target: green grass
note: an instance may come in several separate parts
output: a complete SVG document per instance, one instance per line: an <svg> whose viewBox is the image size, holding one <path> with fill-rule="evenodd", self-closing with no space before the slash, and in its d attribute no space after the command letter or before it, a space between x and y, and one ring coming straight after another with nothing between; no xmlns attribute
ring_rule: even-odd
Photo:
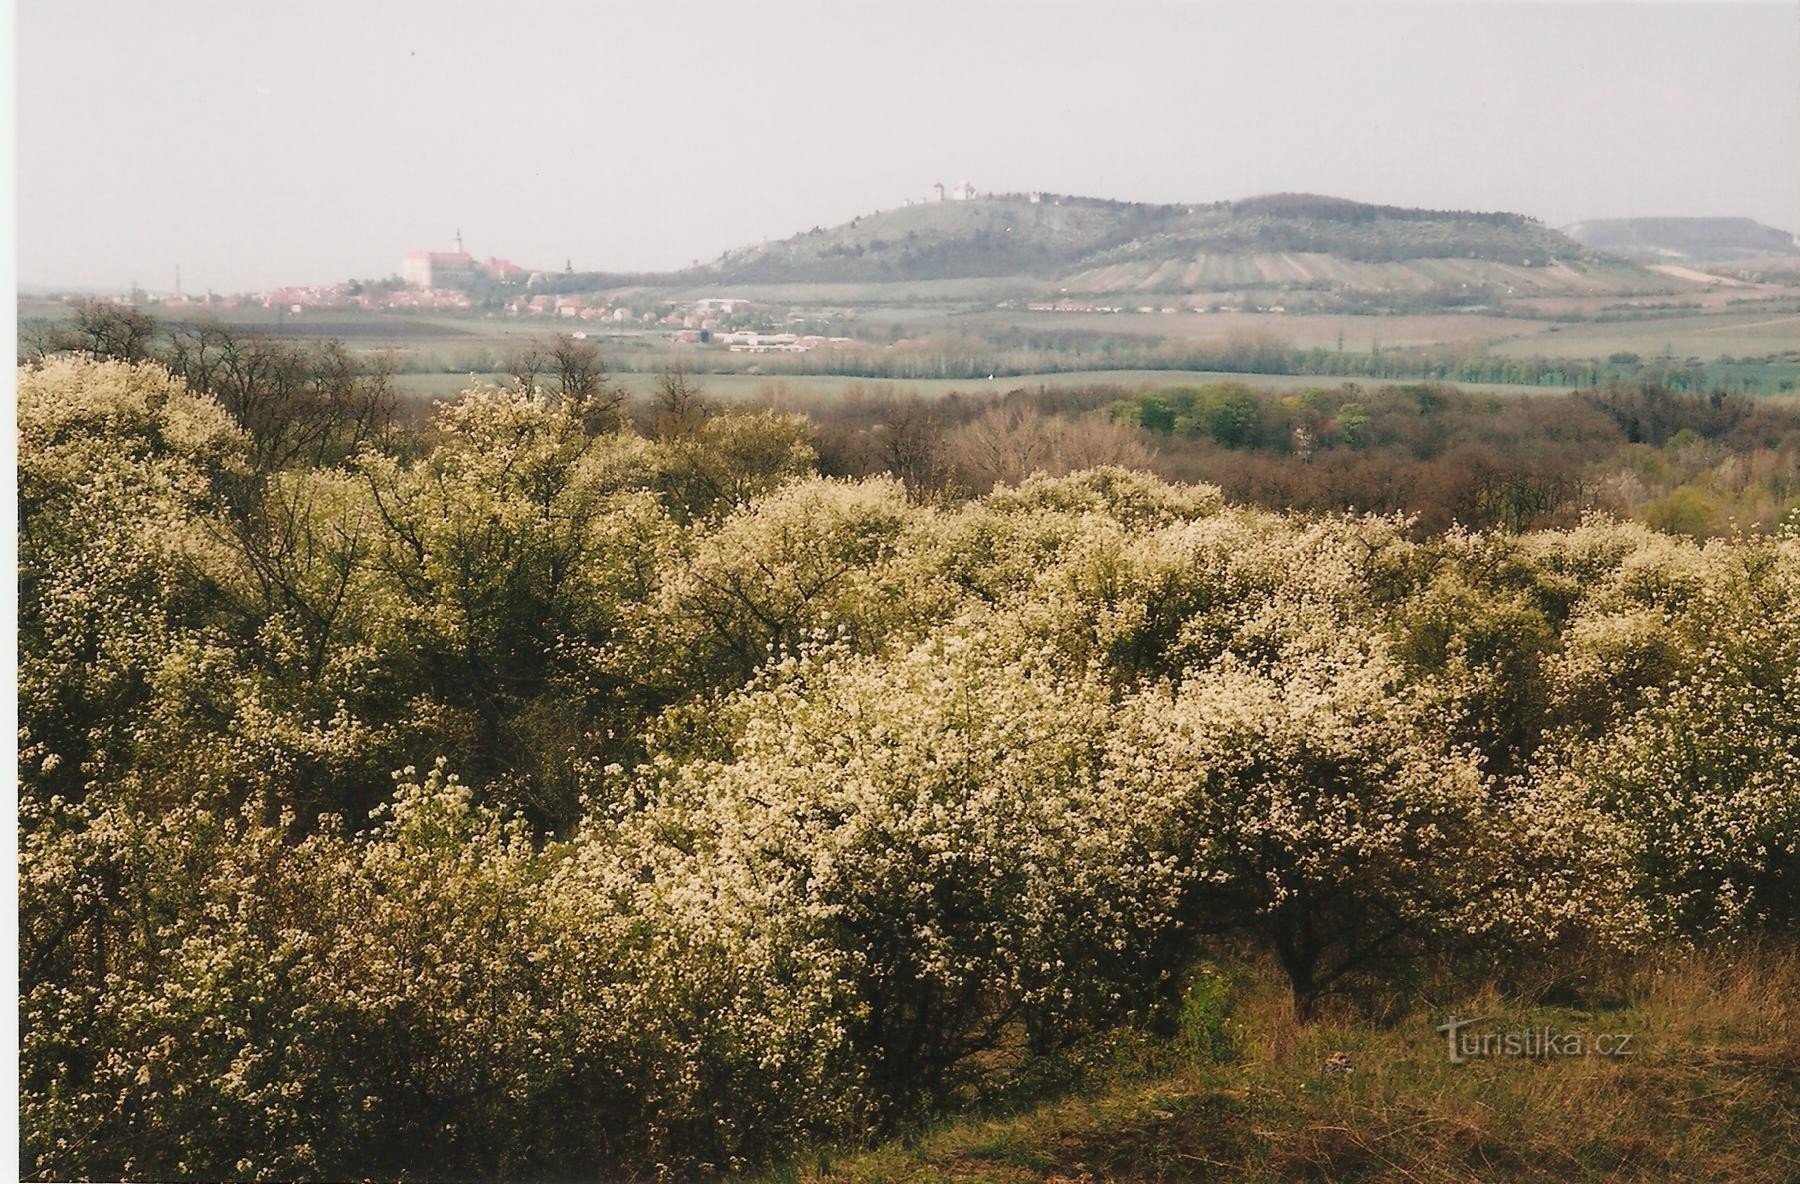
<svg viewBox="0 0 1800 1184"><path fill-rule="evenodd" d="M1229 1025L1235 1044L1223 1057L1200 1054L1192 1041L1145 1042L1088 1089L1012 1112L945 1122L928 1131L859 1152L809 1157L768 1177L797 1184L1011 1184L1015 1182L1401 1180L1430 1184L1472 1184L1479 1181L1791 1181L1800 1177L1800 968L1793 953L1659 959L1623 973L1611 990L1576 990L1553 1005L1481 991L1434 1006L1395 1007L1376 1019L1345 1014L1310 1026L1296 1025L1278 984L1253 974L1237 976ZM1502 1030L1528 1026L1632 1036L1631 1057L1488 1057L1452 1065L1436 1026L1446 1012L1493 1016ZM1327 1067L1341 1054L1347 1073Z"/></svg>

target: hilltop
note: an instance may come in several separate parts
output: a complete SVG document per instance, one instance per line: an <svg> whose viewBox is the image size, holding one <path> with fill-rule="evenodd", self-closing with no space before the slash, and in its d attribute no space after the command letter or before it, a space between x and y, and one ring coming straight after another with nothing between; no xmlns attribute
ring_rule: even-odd
<svg viewBox="0 0 1800 1184"><path fill-rule="evenodd" d="M835 227L816 227L783 240L732 250L707 265L666 277L677 284L871 283L1001 277L1026 278L1068 292L1186 292L1256 288L1383 292L1490 291L1497 295L1666 290L1671 280L1597 251L1531 218L1514 213L1434 210L1378 205L1310 194L1281 194L1200 205L1138 203L1063 195L1012 194L915 204L865 215Z"/></svg>
<svg viewBox="0 0 1800 1184"><path fill-rule="evenodd" d="M1097 254L1156 233L1184 216L1186 207L1071 197L1046 197L1034 202L1024 194L912 205L862 216L832 228L818 227L776 242L727 252L706 269L735 282L858 282L1026 275L1050 279Z"/></svg>
<svg viewBox="0 0 1800 1184"><path fill-rule="evenodd" d="M1742 217L1648 217L1587 220L1564 228L1565 235L1591 248L1639 260L1663 263L1726 263L1762 257L1800 253L1794 234Z"/></svg>

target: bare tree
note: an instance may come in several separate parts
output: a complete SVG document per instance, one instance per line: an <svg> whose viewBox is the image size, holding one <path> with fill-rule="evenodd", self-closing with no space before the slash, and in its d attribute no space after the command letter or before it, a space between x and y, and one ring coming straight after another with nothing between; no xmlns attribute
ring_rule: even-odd
<svg viewBox="0 0 1800 1184"><path fill-rule="evenodd" d="M691 382L681 364L677 363L659 372L653 398L653 432L660 440L690 437L697 431L709 413L710 408L700 387Z"/></svg>
<svg viewBox="0 0 1800 1184"><path fill-rule="evenodd" d="M298 348L262 335L241 333L216 322L175 332L162 362L194 392L216 398L250 435L252 464L257 471L272 472L299 463L315 465L336 464L364 447L386 445L393 427L397 400L392 381L393 365L391 357L356 355L338 340Z"/></svg>
<svg viewBox="0 0 1800 1184"><path fill-rule="evenodd" d="M1014 403L993 407L955 434L950 448L959 477L972 491L981 492L1001 484L1015 484L1039 471L1056 477L1106 464L1148 470L1154 457L1141 429L1090 416L1077 419L1046 416L1028 403Z"/></svg>
<svg viewBox="0 0 1800 1184"><path fill-rule="evenodd" d="M57 349L85 351L98 357L130 362L141 361L148 358L158 325L151 314L131 306L102 301L82 301L74 306L72 323L52 336Z"/></svg>
<svg viewBox="0 0 1800 1184"><path fill-rule="evenodd" d="M548 368L549 362L539 342L534 341L510 354L506 360L506 368L516 388L529 393L537 389L540 375Z"/></svg>
<svg viewBox="0 0 1800 1184"><path fill-rule="evenodd" d="M46 320L35 319L19 321L16 354L18 366L35 365L47 356L63 348L60 327Z"/></svg>
<svg viewBox="0 0 1800 1184"><path fill-rule="evenodd" d="M566 334L558 334L549 350L549 359L558 379L561 398L575 408L588 432L597 434L616 430L621 422L620 410L624 400L623 392L612 386L600 352L593 344Z"/></svg>
<svg viewBox="0 0 1800 1184"><path fill-rule="evenodd" d="M894 401L880 429L880 454L887 471L901 480L915 498L944 487L951 475L946 446L946 434L940 418L932 407L918 396L907 399Z"/></svg>

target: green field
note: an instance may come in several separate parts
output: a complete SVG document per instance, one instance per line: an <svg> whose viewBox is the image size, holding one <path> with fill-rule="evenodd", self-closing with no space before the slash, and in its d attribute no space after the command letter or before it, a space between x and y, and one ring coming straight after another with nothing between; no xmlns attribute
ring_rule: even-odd
<svg viewBox="0 0 1800 1184"><path fill-rule="evenodd" d="M1225 343L1238 338L1274 337L1298 348L1332 348L1341 342L1348 351L1365 352L1373 347L1394 348L1460 343L1479 344L1543 334L1549 326L1547 321L1474 313L1443 313L1404 315L1376 315L1230 312L1198 314L1184 309L1174 313L1063 313L999 311L954 318L950 323L958 327L1004 326L1035 331L1073 331L1200 343ZM1142 303L1173 307L1168 301L1147 296Z"/></svg>
<svg viewBox="0 0 1800 1184"><path fill-rule="evenodd" d="M407 391L438 398L464 389L471 374L493 377L519 349L558 333L583 332L633 390L646 390L652 373L679 359L692 373L714 370L702 382L721 397L753 397L781 386L810 394L840 390L856 382L892 382L897 389L935 395L948 391L1081 384L1159 385L1236 379L1267 390L1335 384L1331 376L1224 375L1201 370L1136 369L1144 365L1201 366L1227 361L1215 354L1248 342L1359 355L1391 351L1601 361L1627 353L1651 365L1663 359L1704 363L1702 382L1746 393L1779 394L1800 386L1800 306L1791 300L1768 300L1697 311L1642 309L1630 319L1595 321L1582 316L1620 314L1597 303L1564 319L1473 312L1378 315L1289 313L1035 313L971 299L984 281L943 280L920 284L752 286L732 293L776 301L768 310L772 325L783 328L789 309L860 306L861 335L874 343L907 337L926 358L917 369L876 344L854 357L753 358L714 348L673 346L662 330L535 317L447 313L389 314L324 309L293 316L255 307L230 310L227 323L301 340L341 339L353 348L391 354ZM879 371L938 373L927 357L941 347L955 358L949 374L993 371L1003 376L989 382L967 377L883 378ZM22 341L33 325L67 318L69 306L30 299L19 302ZM866 376L777 373L781 370L839 368L864 370ZM195 314L155 309L168 325L179 327ZM1518 391L1519 386L1469 383L1470 390ZM1160 309L1163 298L1142 298ZM1772 364L1741 360L1777 358Z"/></svg>
<svg viewBox="0 0 1800 1184"><path fill-rule="evenodd" d="M765 399L779 402L784 395L811 397L840 393L852 388L936 397L951 393L1001 393L1022 388L1114 385L1131 389L1238 382L1258 390L1284 391L1336 386L1353 380L1369 387L1387 384L1363 379L1173 370L1096 370L1037 374L974 381L958 379L870 379L829 375L759 375L743 373L693 374L688 377L706 393L724 399ZM495 374L406 373L396 377L402 391L422 397L446 399L476 382L498 383L506 376ZM1501 384L1455 383L1460 389L1494 394L1566 394L1568 387ZM657 381L655 373L615 373L615 382L637 395L649 394Z"/></svg>
<svg viewBox="0 0 1800 1184"><path fill-rule="evenodd" d="M1758 357L1800 351L1800 313L1793 304L1784 302L1772 308L1737 308L1692 316L1652 317L1612 322L1567 322L1550 324L1538 335L1497 340L1489 348L1496 353L1509 356L1607 357L1618 352L1634 352L1646 358L1668 355L1680 358L1695 357L1709 362L1724 357Z"/></svg>

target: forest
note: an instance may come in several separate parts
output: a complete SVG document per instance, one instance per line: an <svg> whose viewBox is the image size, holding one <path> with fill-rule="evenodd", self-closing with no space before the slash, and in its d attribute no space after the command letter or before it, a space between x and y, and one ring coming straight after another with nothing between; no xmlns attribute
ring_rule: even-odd
<svg viewBox="0 0 1800 1184"><path fill-rule="evenodd" d="M808 415L821 473L836 476L898 475L917 496L938 499L985 492L998 483L1015 484L1039 470L1058 476L1097 465L1124 465L1175 481L1216 484L1229 501L1280 510L1400 513L1421 538L1459 524L1471 528L1573 526L1595 510L1699 538L1779 528L1800 503L1800 416L1791 402L1723 394L1687 395L1660 387L1617 384L1563 395L1530 397L1477 394L1443 384L1317 386L1282 393L1219 381L1199 386L1015 388L1003 395L955 393L927 400L879 383L854 383L831 396L803 396L775 383L761 403Z"/></svg>
<svg viewBox="0 0 1800 1184"><path fill-rule="evenodd" d="M865 391L819 407L716 403L675 370L645 402L617 393L592 349L550 342L523 379L420 409L398 401L380 367L339 347L110 324L18 368L21 1167L30 1178L647 1179L746 1173L907 1132L1003 1090L1054 1090L1056 1069L1122 1033L1190 1032L1227 967L1266 967L1301 1030L1483 985L1550 998L1604 967L1792 948L1800 918L1800 535L1794 531L1796 415L1781 404L1634 387L1499 402L1426 385L1271 395L1228 386L919 402ZM1792 1092L1765 1135L1792 1153Z"/></svg>

